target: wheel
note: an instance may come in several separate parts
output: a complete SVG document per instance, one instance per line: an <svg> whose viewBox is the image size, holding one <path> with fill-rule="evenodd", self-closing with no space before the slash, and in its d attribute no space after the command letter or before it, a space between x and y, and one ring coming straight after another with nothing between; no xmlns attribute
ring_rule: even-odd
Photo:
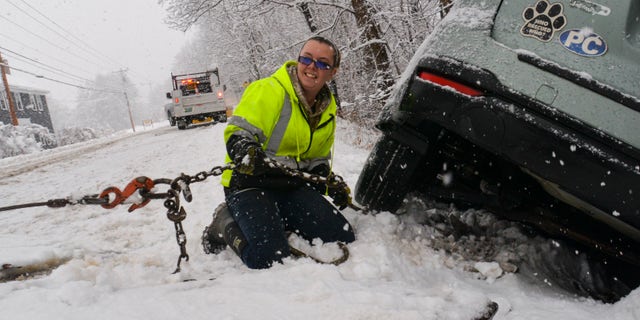
<svg viewBox="0 0 640 320"><path fill-rule="evenodd" d="M215 114L212 114L211 117L217 122L223 123L227 121L227 117L226 113L219 113Z"/></svg>
<svg viewBox="0 0 640 320"><path fill-rule="evenodd" d="M171 113L168 112L167 115L169 120L170 126L174 126L176 125L176 121L174 117L172 117Z"/></svg>
<svg viewBox="0 0 640 320"><path fill-rule="evenodd" d="M640 278L637 274L637 267L597 253L588 251L570 242L556 239L548 239L544 241L535 238L527 245L521 272L528 278L541 280L548 284L558 287L575 294L600 300L609 303L615 302L627 295L640 284Z"/></svg>
<svg viewBox="0 0 640 320"><path fill-rule="evenodd" d="M187 125L186 121L184 120L178 120L177 122L177 126L179 130L183 130L186 129Z"/></svg>
<svg viewBox="0 0 640 320"><path fill-rule="evenodd" d="M355 198L357 202L374 210L394 212L400 207L406 195L412 188L414 179L414 175L423 163L422 154L408 146L401 143L387 135L385 135L379 140L370 154L361 172L355 188L356 189Z"/></svg>

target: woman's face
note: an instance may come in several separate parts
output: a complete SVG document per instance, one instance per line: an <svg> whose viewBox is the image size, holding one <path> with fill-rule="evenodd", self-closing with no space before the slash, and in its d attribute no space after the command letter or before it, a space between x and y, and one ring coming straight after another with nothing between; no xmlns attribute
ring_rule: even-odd
<svg viewBox="0 0 640 320"><path fill-rule="evenodd" d="M297 70L298 77L304 92L317 94L325 83L331 80L338 70L334 67L334 50L330 45L314 40L309 40L303 47L300 53L300 56L310 58L316 61L323 62L332 67L328 70L320 68L313 61L307 65L298 61Z"/></svg>

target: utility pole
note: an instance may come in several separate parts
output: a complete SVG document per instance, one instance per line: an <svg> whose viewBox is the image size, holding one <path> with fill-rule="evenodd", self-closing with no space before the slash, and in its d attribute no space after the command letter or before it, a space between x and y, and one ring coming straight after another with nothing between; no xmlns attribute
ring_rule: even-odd
<svg viewBox="0 0 640 320"><path fill-rule="evenodd" d="M136 132L135 125L133 118L131 109L127 93L124 91L123 93L125 98L128 110L129 117L133 132Z"/></svg>
<svg viewBox="0 0 640 320"><path fill-rule="evenodd" d="M123 83L123 92L126 102L131 125L134 133L136 132L135 125L135 123L133 119L131 108L126 90L126 81L125 74L123 74L127 71L125 69L121 69L120 71Z"/></svg>
<svg viewBox="0 0 640 320"><path fill-rule="evenodd" d="M12 125L18 126L18 120L15 109L11 91L10 90L8 82L6 75L7 73L5 68L8 68L3 59L0 52L0 73L2 74L2 78L5 88L9 109Z"/></svg>

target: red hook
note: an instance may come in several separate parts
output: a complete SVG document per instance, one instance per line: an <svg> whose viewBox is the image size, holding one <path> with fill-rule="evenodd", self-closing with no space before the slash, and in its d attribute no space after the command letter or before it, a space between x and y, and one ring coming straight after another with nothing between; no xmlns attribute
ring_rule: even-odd
<svg viewBox="0 0 640 320"><path fill-rule="evenodd" d="M110 193L113 193L115 196L113 201L105 204L100 205L104 208L110 209L122 203L134 193L139 190L151 191L154 186L153 180L145 176L141 176L134 179L121 191L116 187L109 187L103 190L103 192L98 197L103 198L108 197ZM127 212L131 212L139 208L143 207L150 202L151 199L146 199L141 202L132 204L129 208Z"/></svg>

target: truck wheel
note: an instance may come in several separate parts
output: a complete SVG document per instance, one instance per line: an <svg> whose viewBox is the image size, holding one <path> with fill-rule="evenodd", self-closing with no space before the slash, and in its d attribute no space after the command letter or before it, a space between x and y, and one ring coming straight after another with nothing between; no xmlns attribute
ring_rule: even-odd
<svg viewBox="0 0 640 320"><path fill-rule="evenodd" d="M186 121L184 120L177 120L177 126L179 130L183 130L186 129L187 125Z"/></svg>
<svg viewBox="0 0 640 320"><path fill-rule="evenodd" d="M167 113L167 116L169 120L170 126L174 126L176 125L176 121L174 117L172 117L171 113Z"/></svg>
<svg viewBox="0 0 640 320"><path fill-rule="evenodd" d="M355 198L357 202L373 210L395 212L401 205L405 197L411 190L413 186L414 175L422 163L423 158L421 154L410 147L401 143L387 135L385 135L379 140L370 154L361 172L355 188L356 189Z"/></svg>
<svg viewBox="0 0 640 320"><path fill-rule="evenodd" d="M584 250L564 240L550 239L541 241L537 237L529 243L526 248L525 260L522 264L521 274L530 279L542 280L546 283L559 287L572 293L600 300L607 303L614 303L628 294L639 285L640 278L636 273L637 267L608 257L603 257L596 253Z"/></svg>

